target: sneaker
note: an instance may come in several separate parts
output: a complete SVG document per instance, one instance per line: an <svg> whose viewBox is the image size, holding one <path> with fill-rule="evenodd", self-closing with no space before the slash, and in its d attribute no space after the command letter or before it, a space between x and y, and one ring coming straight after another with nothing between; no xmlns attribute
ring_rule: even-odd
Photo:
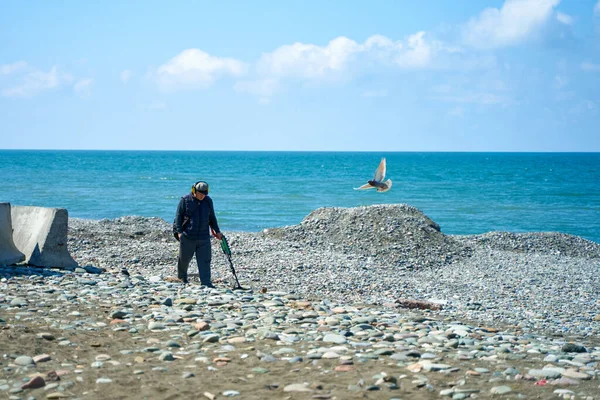
<svg viewBox="0 0 600 400"><path fill-rule="evenodd" d="M212 288L217 288L211 283L207 284L202 284L203 287Z"/></svg>

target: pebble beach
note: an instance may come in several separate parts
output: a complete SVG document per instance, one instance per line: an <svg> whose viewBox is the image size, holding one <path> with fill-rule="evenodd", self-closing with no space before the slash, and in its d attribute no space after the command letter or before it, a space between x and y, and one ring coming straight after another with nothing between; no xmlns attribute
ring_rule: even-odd
<svg viewBox="0 0 600 400"><path fill-rule="evenodd" d="M186 286L174 279L178 245L172 236L170 223L158 218L126 217L109 220L69 219L69 251L80 267L73 270L0 265L0 396L12 399L197 399L201 398L280 399L394 399L541 398L600 399L600 244L579 237L555 232L523 233L501 232L462 236L446 235L437 223L410 205L397 204L350 208L324 208L313 211L298 225L269 229L256 233L223 231L228 238L237 275L244 290L232 290L234 283L230 266L217 241L213 239L213 290L199 285L194 259L190 265L191 283Z"/></svg>

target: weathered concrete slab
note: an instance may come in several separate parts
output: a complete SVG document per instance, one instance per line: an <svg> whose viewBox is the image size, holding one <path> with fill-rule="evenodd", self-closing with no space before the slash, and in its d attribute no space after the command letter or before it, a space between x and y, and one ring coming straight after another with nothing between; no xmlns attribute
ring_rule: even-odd
<svg viewBox="0 0 600 400"><path fill-rule="evenodd" d="M10 203L0 203L0 264L11 265L25 260L25 255L16 248L13 239L13 226L11 216L11 208Z"/></svg>
<svg viewBox="0 0 600 400"><path fill-rule="evenodd" d="M43 267L73 268L78 265L69 253L67 245L68 223L68 213L66 209L28 206L13 206L11 208L11 213L14 230L13 239L17 248L24 253L28 264Z"/></svg>

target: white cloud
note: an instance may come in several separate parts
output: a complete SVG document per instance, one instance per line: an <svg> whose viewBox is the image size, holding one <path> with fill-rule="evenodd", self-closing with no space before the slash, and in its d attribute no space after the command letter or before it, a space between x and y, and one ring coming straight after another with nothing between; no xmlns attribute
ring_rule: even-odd
<svg viewBox="0 0 600 400"><path fill-rule="evenodd" d="M560 0L506 0L501 9L493 8L487 8L477 17L470 20L466 25L463 32L464 41L469 45L480 48L491 48L508 46L517 44L527 39L541 27L549 18Z"/></svg>
<svg viewBox="0 0 600 400"><path fill-rule="evenodd" d="M600 64L596 64L587 62L583 62L581 65L581 69L584 71L589 72L600 72Z"/></svg>
<svg viewBox="0 0 600 400"><path fill-rule="evenodd" d="M570 16L561 12L557 12L556 15L556 19L561 23L565 25L572 25L573 23L573 17Z"/></svg>
<svg viewBox="0 0 600 400"><path fill-rule="evenodd" d="M0 90L0 95L7 97L33 97L45 91L54 90L64 87L71 87L76 94L80 96L88 96L93 81L89 78L75 78L69 73L64 71L55 65L49 71L45 71L32 66L23 60L15 63L0 66L0 75L6 75L8 78L3 79L3 86Z"/></svg>
<svg viewBox="0 0 600 400"><path fill-rule="evenodd" d="M389 50L400 50L402 47L402 43L397 41L393 41L385 36L376 34L371 36L366 40L364 44L367 49L373 49L382 50L380 49Z"/></svg>
<svg viewBox="0 0 600 400"><path fill-rule="evenodd" d="M90 95L91 93L91 85L93 81L92 79L88 78L86 79L82 79L75 83L73 87L74 91L81 96L86 97Z"/></svg>
<svg viewBox="0 0 600 400"><path fill-rule="evenodd" d="M23 61L19 61L12 64L6 64L0 65L0 75L8 75L19 71L23 69L27 68L28 64Z"/></svg>
<svg viewBox="0 0 600 400"><path fill-rule="evenodd" d="M73 80L72 76L68 74L59 72L58 67L54 66L47 72L31 68L28 68L26 73L22 77L22 82L15 86L3 89L2 91L2 95L8 97L31 97L43 91L57 88L61 86L62 84L71 83Z"/></svg>
<svg viewBox="0 0 600 400"><path fill-rule="evenodd" d="M219 77L228 75L236 77L243 75L247 69L244 63L232 58L224 58L212 56L204 51L197 49L188 49L183 51L163 65L158 68L152 75L157 82L165 89L188 88L204 88L209 86Z"/></svg>
<svg viewBox="0 0 600 400"><path fill-rule="evenodd" d="M440 42L429 38L426 32L421 31L409 36L404 40L395 41L382 35L374 35L370 37L362 44L343 36L337 37L324 46L312 44L297 43L282 46L270 53L263 54L257 63L257 70L260 75L276 79L289 78L315 80L338 80L354 73L361 68L368 65L389 66L405 69L416 69L433 67L435 57L443 53L452 53L458 51L444 45Z"/></svg>
<svg viewBox="0 0 600 400"><path fill-rule="evenodd" d="M258 96L265 102L283 87L284 81L335 82L345 81L360 73L363 69L373 67L379 68L384 67L406 69L418 69L436 67L434 61L437 56L443 53L451 53L456 51L428 37L426 33L421 31L409 36L404 40L395 41L382 35L373 35L361 44L344 36L336 37L323 46L313 44L297 43L281 46L269 53L263 53L256 65L256 78L236 83L235 87L237 91L250 93Z"/></svg>
<svg viewBox="0 0 600 400"><path fill-rule="evenodd" d="M409 36L404 47L405 51L400 51L394 59L395 63L401 67L410 68L419 68L428 66L432 59L434 50L433 44L426 41L424 37L426 32L421 31Z"/></svg>
<svg viewBox="0 0 600 400"><path fill-rule="evenodd" d="M261 75L273 77L286 77L307 78L309 79L326 77L329 73L337 73L344 71L350 61L353 60L355 55L361 51L362 46L352 40L345 37L339 37L330 41L328 45L323 47L312 44L295 43L291 45L285 45L278 48L274 51L270 53L263 54L257 65L257 69Z"/></svg>
<svg viewBox="0 0 600 400"><path fill-rule="evenodd" d="M121 72L121 79L123 83L126 83L131 79L132 75L132 74L130 70L125 70Z"/></svg>

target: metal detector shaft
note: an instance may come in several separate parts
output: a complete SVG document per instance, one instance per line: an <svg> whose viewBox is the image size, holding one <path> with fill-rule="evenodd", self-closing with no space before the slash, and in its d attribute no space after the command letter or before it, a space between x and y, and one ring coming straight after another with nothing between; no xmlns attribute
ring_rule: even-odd
<svg viewBox="0 0 600 400"><path fill-rule="evenodd" d="M236 287L235 285L234 289L243 289L240 284L231 258L231 251L228 244L226 237L222 235L221 243L221 247L229 263L230 267L231 270L236 282ZM216 238L216 234L215 231L211 229L212 233Z"/></svg>
<svg viewBox="0 0 600 400"><path fill-rule="evenodd" d="M230 255L227 255L228 260L231 270L236 281L237 286L233 289L243 289L240 284L236 274L235 268L234 268L232 260Z"/></svg>

